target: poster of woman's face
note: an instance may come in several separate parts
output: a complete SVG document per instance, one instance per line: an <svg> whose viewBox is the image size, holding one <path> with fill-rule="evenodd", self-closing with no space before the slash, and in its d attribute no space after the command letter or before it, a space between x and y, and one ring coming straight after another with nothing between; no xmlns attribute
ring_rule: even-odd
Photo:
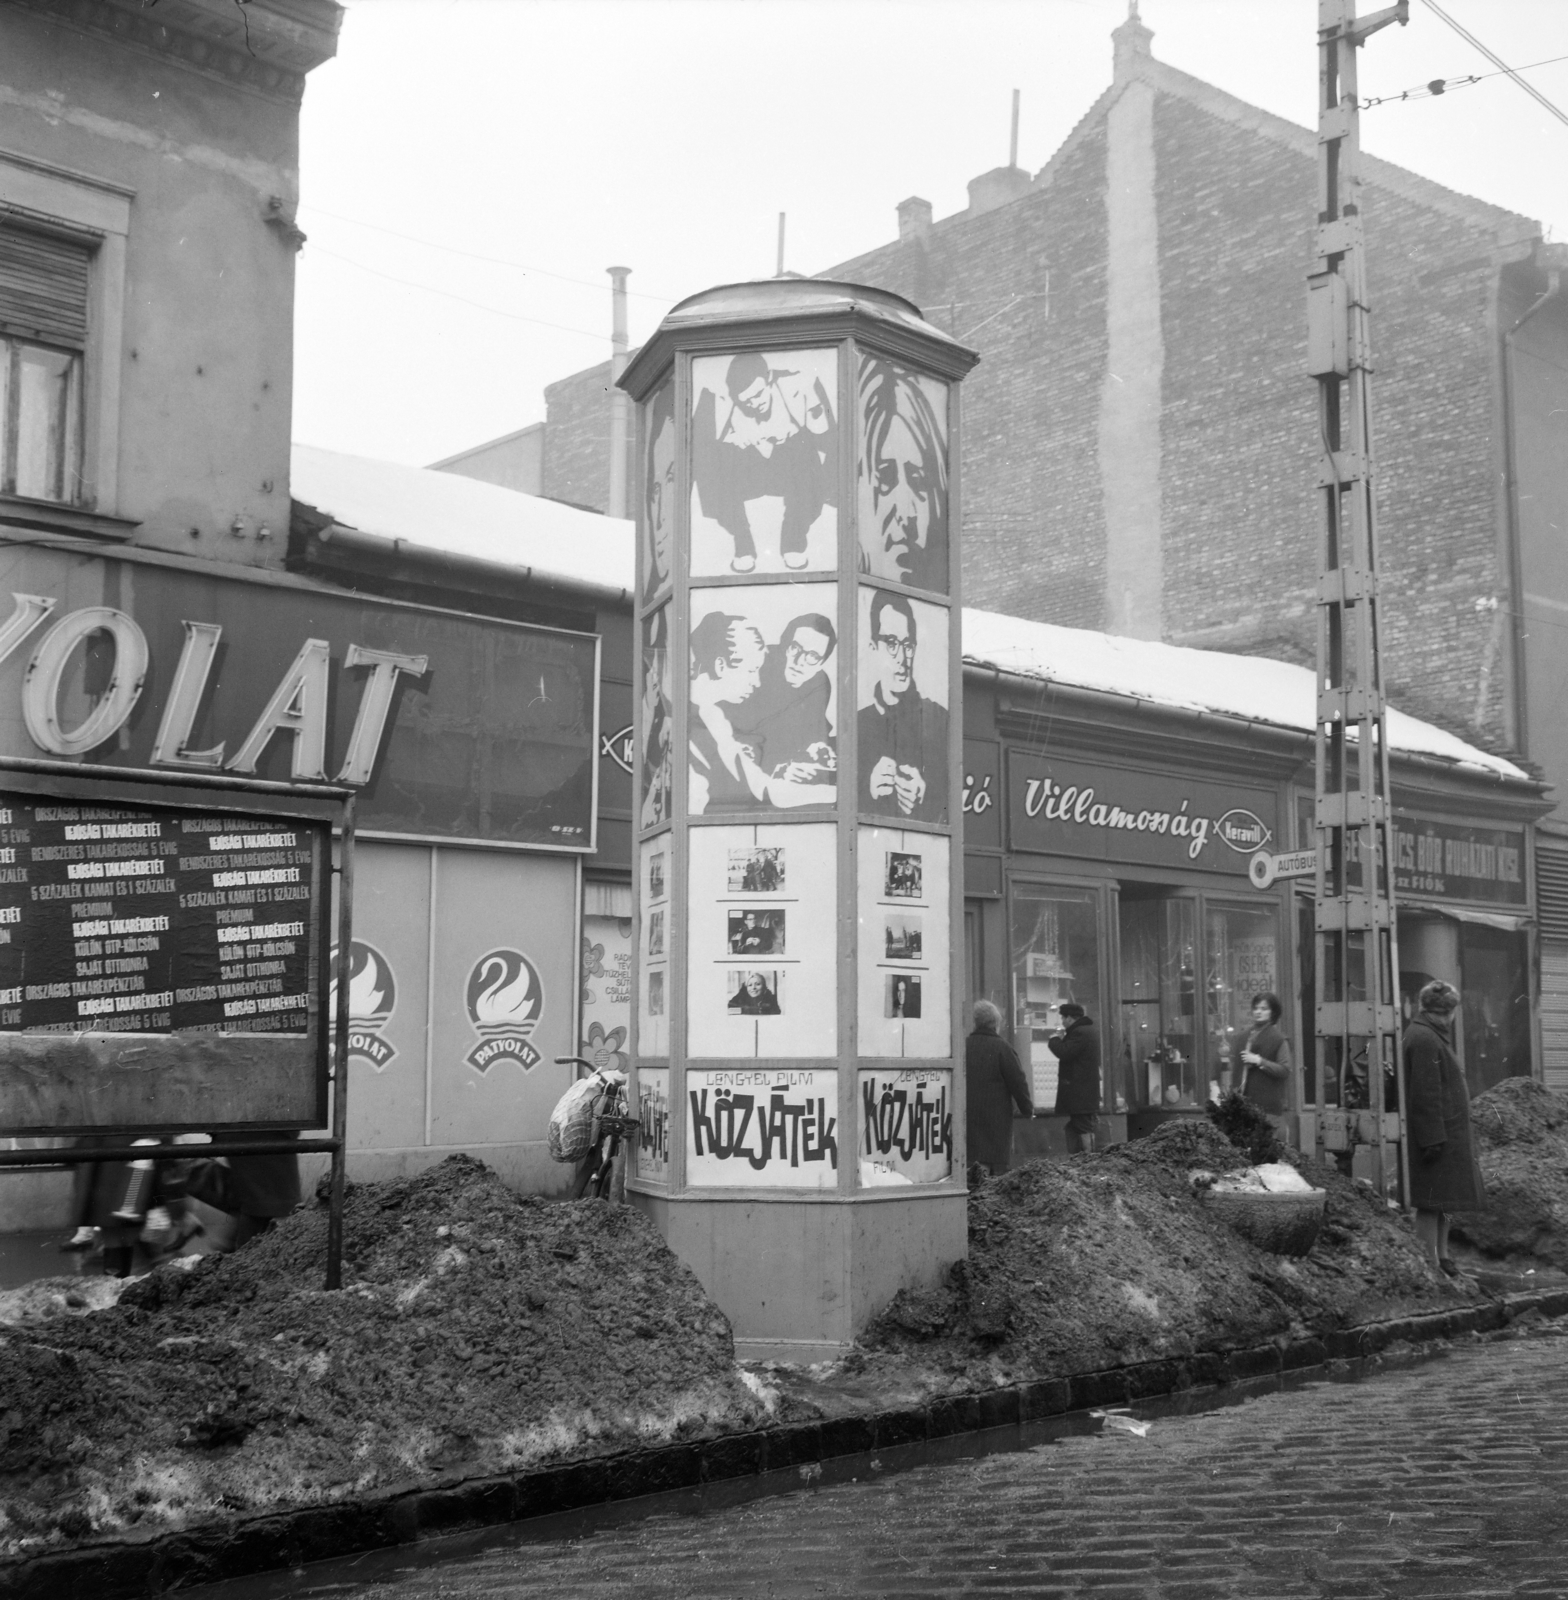
<svg viewBox="0 0 1568 1600"><path fill-rule="evenodd" d="M643 478L643 514L642 593L645 601L652 600L667 587L671 576L671 562L676 508L675 493L676 431L672 382L666 382L649 401L645 415Z"/></svg>
<svg viewBox="0 0 1568 1600"><path fill-rule="evenodd" d="M939 823L947 821L949 780L948 721L949 616L946 608L911 598L895 591L861 584L859 598L858 809L893 818Z"/></svg>
<svg viewBox="0 0 1568 1600"><path fill-rule="evenodd" d="M642 731L639 826L645 830L669 819L671 808L673 714L670 653L668 648L669 606L664 606L643 620L642 672L643 680L640 726Z"/></svg>
<svg viewBox="0 0 1568 1600"><path fill-rule="evenodd" d="M836 583L696 590L692 594L688 715L689 807L692 815L789 811L833 805L837 791L837 699L836 680Z"/></svg>
<svg viewBox="0 0 1568 1600"><path fill-rule="evenodd" d="M747 351L733 355L699 357L692 361L692 473L690 571L692 576L834 570L837 561L838 440L836 350Z"/></svg>
<svg viewBox="0 0 1568 1600"><path fill-rule="evenodd" d="M730 909L727 914L727 946L730 954L743 956L786 955L786 912L780 907L748 907Z"/></svg>
<svg viewBox="0 0 1568 1600"><path fill-rule="evenodd" d="M857 465L859 570L865 574L945 594L949 587L948 462L948 392L946 383L916 374L881 356L862 354L859 373L860 453Z"/></svg>
<svg viewBox="0 0 1568 1600"><path fill-rule="evenodd" d="M914 974L892 973L884 975L884 1018L907 1020L921 1018L922 977Z"/></svg>
<svg viewBox="0 0 1568 1600"><path fill-rule="evenodd" d="M742 1016L779 1016L784 1014L783 997L783 972L777 969L730 969L725 975L728 996L727 1009L730 1014Z"/></svg>

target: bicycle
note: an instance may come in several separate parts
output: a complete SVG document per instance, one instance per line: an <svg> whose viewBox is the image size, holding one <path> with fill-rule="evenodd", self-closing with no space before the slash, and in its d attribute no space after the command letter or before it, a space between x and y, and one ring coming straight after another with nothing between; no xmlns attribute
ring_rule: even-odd
<svg viewBox="0 0 1568 1600"><path fill-rule="evenodd" d="M589 1198L606 1199L624 1194L624 1144L630 1144L640 1133L640 1120L627 1112L627 1082L625 1074L597 1069L592 1062L577 1056L554 1057L556 1064L576 1066L578 1078L599 1073L606 1078L606 1087L595 1108L590 1149L578 1164L568 1191L569 1199Z"/></svg>

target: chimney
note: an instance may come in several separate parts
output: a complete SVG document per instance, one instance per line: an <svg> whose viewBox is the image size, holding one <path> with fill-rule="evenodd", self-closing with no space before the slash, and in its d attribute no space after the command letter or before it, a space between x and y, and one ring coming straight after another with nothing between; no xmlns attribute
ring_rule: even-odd
<svg viewBox="0 0 1568 1600"><path fill-rule="evenodd" d="M977 216L1009 202L1029 192L1032 187L1030 175L1024 169L1014 166L1004 166L989 170L968 183L969 202L968 215Z"/></svg>
<svg viewBox="0 0 1568 1600"><path fill-rule="evenodd" d="M912 196L897 205L898 237L901 243L917 240L924 240L928 235L932 226L933 210L931 202L922 198Z"/></svg>
<svg viewBox="0 0 1568 1600"><path fill-rule="evenodd" d="M1129 0L1127 20L1113 31L1113 86L1119 86L1137 74L1139 62L1151 59L1153 32L1140 19L1138 6L1139 0Z"/></svg>

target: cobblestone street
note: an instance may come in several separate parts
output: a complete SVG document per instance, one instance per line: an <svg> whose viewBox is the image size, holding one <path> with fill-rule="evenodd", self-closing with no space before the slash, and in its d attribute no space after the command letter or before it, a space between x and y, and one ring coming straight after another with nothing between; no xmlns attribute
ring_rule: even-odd
<svg viewBox="0 0 1568 1600"><path fill-rule="evenodd" d="M369 1564L343 1564L203 1591L211 1596L354 1596L356 1600L583 1600L625 1596L776 1600L849 1595L1092 1596L1111 1600L1431 1600L1568 1596L1568 1329L1538 1337L1460 1348L1443 1358L1351 1383L1319 1382L1200 1414L1156 1416L1149 1436L1077 1435L1022 1451L917 1468L690 1515L664 1513L576 1537L522 1543L515 1534L437 1561L438 1547Z"/></svg>

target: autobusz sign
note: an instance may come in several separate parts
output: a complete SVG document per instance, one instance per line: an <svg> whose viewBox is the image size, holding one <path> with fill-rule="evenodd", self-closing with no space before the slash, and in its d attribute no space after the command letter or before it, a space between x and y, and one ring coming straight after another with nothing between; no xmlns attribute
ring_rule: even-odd
<svg viewBox="0 0 1568 1600"><path fill-rule="evenodd" d="M225 773L276 780L333 782L358 789L360 830L587 851L593 847L598 640L589 635L470 617L299 586L34 549L19 554L0 577L0 754L65 758L167 771Z"/></svg>

